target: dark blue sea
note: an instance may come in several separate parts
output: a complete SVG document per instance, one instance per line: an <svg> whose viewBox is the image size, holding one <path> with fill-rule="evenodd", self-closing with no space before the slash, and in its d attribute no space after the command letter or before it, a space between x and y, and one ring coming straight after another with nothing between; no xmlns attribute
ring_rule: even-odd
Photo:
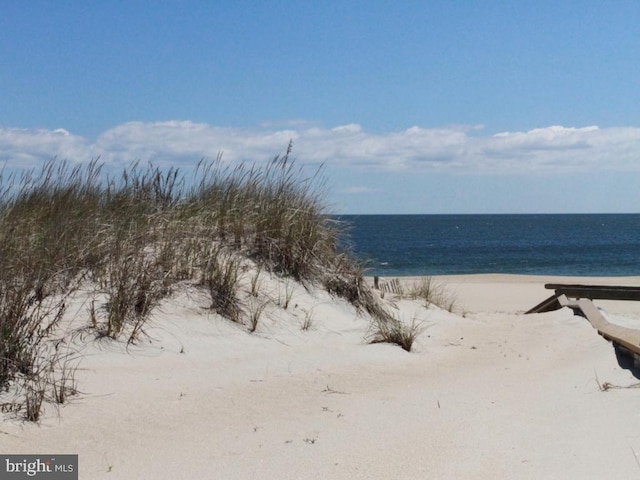
<svg viewBox="0 0 640 480"><path fill-rule="evenodd" d="M368 262L368 275L392 276L497 273L584 276L623 276L640 275L640 214L571 214L533 215L342 215L338 219L349 224L350 248L357 257Z"/></svg>

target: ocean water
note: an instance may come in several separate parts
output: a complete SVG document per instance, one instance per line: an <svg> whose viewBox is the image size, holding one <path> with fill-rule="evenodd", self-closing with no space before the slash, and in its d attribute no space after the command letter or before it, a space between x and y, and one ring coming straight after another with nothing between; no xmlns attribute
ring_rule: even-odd
<svg viewBox="0 0 640 480"><path fill-rule="evenodd" d="M640 214L563 214L556 215L342 215L336 218L349 224L349 246L358 258L368 261L368 275L387 276L498 273L584 276L623 276L640 275Z"/></svg>

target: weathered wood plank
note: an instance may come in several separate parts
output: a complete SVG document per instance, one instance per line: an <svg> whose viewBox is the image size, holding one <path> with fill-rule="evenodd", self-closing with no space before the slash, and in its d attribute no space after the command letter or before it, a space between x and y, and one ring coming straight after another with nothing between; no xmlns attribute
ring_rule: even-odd
<svg viewBox="0 0 640 480"><path fill-rule="evenodd" d="M529 310L524 314L538 313L542 313L560 309L561 307L558 301L558 296L554 294Z"/></svg>
<svg viewBox="0 0 640 480"><path fill-rule="evenodd" d="M623 300L640 301L640 287L628 286L594 285L564 284L546 284L545 288L554 290L555 294L531 309L527 313L541 313L565 307L571 308L575 313L585 317L598 332L602 336L609 341L631 353L636 361L640 358L640 329L634 329L610 323L592 301L593 299L610 300Z"/></svg>
<svg viewBox="0 0 640 480"><path fill-rule="evenodd" d="M565 294L567 297L580 298L614 300L619 300L640 301L640 287L636 286L591 285L569 284L558 284L553 283L544 285L546 289L550 289L555 291L556 295Z"/></svg>
<svg viewBox="0 0 640 480"><path fill-rule="evenodd" d="M626 327L610 323L602 314L596 306L588 299L570 300L564 295L559 298L559 303L564 306L581 311L583 315L599 333L606 339L614 343L623 347L635 355L640 355L640 330Z"/></svg>

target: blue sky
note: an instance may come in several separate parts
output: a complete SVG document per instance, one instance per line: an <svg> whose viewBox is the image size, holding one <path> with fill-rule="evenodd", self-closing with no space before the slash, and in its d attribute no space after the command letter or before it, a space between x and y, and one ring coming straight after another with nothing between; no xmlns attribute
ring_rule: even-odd
<svg viewBox="0 0 640 480"><path fill-rule="evenodd" d="M213 159L221 151L226 162L263 162L284 151L290 138L294 143L294 157L312 173L323 162L328 185L327 201L336 213L487 213L640 212L640 3L635 1L321 1L28 1L5 0L0 17L0 160L9 168L31 168L54 156L82 163L98 156L114 166L137 160L188 167L204 157Z"/></svg>

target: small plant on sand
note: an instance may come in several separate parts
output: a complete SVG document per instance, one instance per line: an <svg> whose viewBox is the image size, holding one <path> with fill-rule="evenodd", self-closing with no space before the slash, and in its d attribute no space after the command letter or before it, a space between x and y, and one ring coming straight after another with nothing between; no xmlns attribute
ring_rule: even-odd
<svg viewBox="0 0 640 480"><path fill-rule="evenodd" d="M13 404L19 407L14 412L22 412L27 421L38 422L41 416L44 404L52 403L56 406L66 403L70 397L77 394L75 375L78 363L76 355L63 340L42 343L37 350L33 352L33 357L29 363L29 370L15 377L14 392L17 396ZM66 346L65 352L61 351L62 346Z"/></svg>
<svg viewBox="0 0 640 480"><path fill-rule="evenodd" d="M293 297L294 291L294 287L293 282L289 279L285 279L284 283L284 287L283 291L280 282L279 284L278 305L282 306L283 309L287 310L291 301Z"/></svg>
<svg viewBox="0 0 640 480"><path fill-rule="evenodd" d="M107 296L107 301L104 308L106 319L105 323L99 325L99 331L102 335L116 339L127 327L128 342L131 343L137 339L153 308L166 292L158 279L150 270L154 268L145 259L141 251L138 255L129 255L109 268L112 269L105 283L105 292ZM95 319L95 309L92 314Z"/></svg>
<svg viewBox="0 0 640 480"><path fill-rule="evenodd" d="M422 325L414 319L410 323L406 323L395 317L387 320L378 320L374 322L374 331L371 339L371 343L390 343L398 345L406 351L410 352L415 340L422 330Z"/></svg>
<svg viewBox="0 0 640 480"><path fill-rule="evenodd" d="M34 374L29 375L25 382L25 419L29 421L36 422L39 420L41 413L47 390L45 379L38 372L32 373Z"/></svg>
<svg viewBox="0 0 640 480"><path fill-rule="evenodd" d="M413 300L424 300L425 308L429 308L432 304L450 312L454 311L456 304L456 298L443 284L436 282L431 276L422 278L410 286L405 296Z"/></svg>
<svg viewBox="0 0 640 480"><path fill-rule="evenodd" d="M269 302L260 302L254 299L252 299L249 304L249 330L251 333L255 332L258 326L260 318L265 309Z"/></svg>
<svg viewBox="0 0 640 480"><path fill-rule="evenodd" d="M304 310L304 317L302 321L301 328L303 331L307 331L311 329L314 323L314 317L313 315L314 307L310 307L309 309Z"/></svg>
<svg viewBox="0 0 640 480"><path fill-rule="evenodd" d="M68 351L65 355L60 354L57 359L57 365L52 365L50 374L53 399L57 404L63 404L67 402L69 397L77 395L76 381L75 374L78 362L76 356Z"/></svg>
<svg viewBox="0 0 640 480"><path fill-rule="evenodd" d="M261 282L262 265L258 265L250 283L250 295L257 298L261 287L262 281Z"/></svg>
<svg viewBox="0 0 640 480"><path fill-rule="evenodd" d="M239 322L241 311L239 301L237 296L240 271L240 260L234 253L227 251L220 247L215 246L206 260L202 270L203 277L202 282L206 287L211 297L211 308L222 316L235 322Z"/></svg>

